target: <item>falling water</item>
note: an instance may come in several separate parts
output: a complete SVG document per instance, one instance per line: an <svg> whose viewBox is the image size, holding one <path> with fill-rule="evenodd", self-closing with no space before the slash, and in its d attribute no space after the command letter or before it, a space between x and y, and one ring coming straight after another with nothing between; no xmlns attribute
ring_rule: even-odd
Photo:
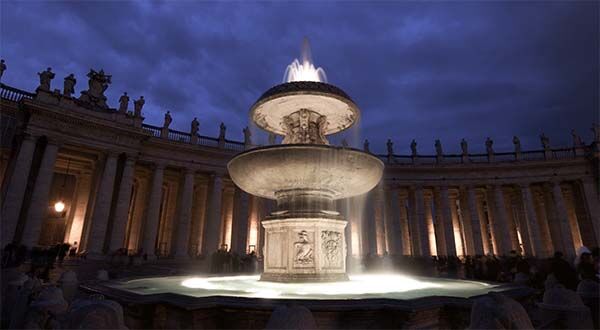
<svg viewBox="0 0 600 330"><path fill-rule="evenodd" d="M286 69L283 80L284 83L298 81L308 81L327 82L327 77L324 70L320 67L317 68L313 65L309 41L304 37L301 54L301 60L295 59Z"/></svg>

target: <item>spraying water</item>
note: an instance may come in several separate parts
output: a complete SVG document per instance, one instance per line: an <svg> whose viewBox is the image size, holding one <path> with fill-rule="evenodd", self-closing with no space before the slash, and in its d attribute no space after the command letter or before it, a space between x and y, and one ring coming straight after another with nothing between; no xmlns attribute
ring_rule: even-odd
<svg viewBox="0 0 600 330"><path fill-rule="evenodd" d="M327 77L324 70L320 67L317 68L313 65L309 41L304 37L301 53L301 60L295 59L286 69L283 80L283 83L299 81L306 81L327 82Z"/></svg>

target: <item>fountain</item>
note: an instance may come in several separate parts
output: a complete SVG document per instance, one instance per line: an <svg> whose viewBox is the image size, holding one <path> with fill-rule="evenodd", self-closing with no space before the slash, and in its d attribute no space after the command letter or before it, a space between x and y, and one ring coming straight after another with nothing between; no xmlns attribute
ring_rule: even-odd
<svg viewBox="0 0 600 330"><path fill-rule="evenodd" d="M296 60L287 68L286 75L290 81L276 86L265 92L251 108L251 119L260 127L272 133L284 136L282 144L257 148L239 154L228 163L229 175L237 186L248 193L277 201L277 210L261 222L265 229L264 268L261 280L281 282L314 282L347 280L346 269L346 242L344 232L346 222L335 208L335 200L364 194L376 186L381 178L384 166L382 161L368 153L354 149L330 146L326 137L350 128L359 117L359 109L347 94L335 86L319 81L298 81L298 79L319 79L326 76L321 68L316 69L310 61L308 44L305 39L302 64Z"/></svg>

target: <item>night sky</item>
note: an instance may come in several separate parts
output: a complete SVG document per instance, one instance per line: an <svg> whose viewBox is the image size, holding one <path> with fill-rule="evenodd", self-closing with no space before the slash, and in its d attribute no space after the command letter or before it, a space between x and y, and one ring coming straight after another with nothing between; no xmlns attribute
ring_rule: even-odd
<svg viewBox="0 0 600 330"><path fill-rule="evenodd" d="M61 88L66 75L73 72L78 80L76 92L86 89L88 69L103 69L114 77L107 93L110 106L117 107L120 94L126 90L132 99L144 94L146 123L161 125L165 110L171 110L174 119L172 128L188 131L192 117L199 117L201 134L217 137L221 120L228 126L227 138L242 140L242 128L248 124L248 111L253 102L268 88L281 82L286 66L299 55L303 36L310 38L314 63L324 68L331 83L345 90L361 108L363 117L358 129L350 133L356 146L366 136L371 142L371 149L384 153L387 138L394 140L396 153L408 154L410 141L416 138L420 153L434 153L434 139L441 139L445 152L458 152L460 138L467 138L471 152L483 152L485 137L493 137L496 151L512 151L512 135L520 136L524 149L540 149L539 134L544 131L553 146L571 146L570 129L575 128L587 143L591 140L590 126L599 118L599 1L471 2L401 2L269 3L143 2L1 2L0 56L5 59L8 67L1 82L33 92L39 82L36 73L50 66L57 75L51 88Z"/></svg>

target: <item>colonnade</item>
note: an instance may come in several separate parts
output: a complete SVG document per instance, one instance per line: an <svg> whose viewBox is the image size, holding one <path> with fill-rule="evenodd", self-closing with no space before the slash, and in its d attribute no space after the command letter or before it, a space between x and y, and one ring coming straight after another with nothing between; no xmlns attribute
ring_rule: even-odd
<svg viewBox="0 0 600 330"><path fill-rule="evenodd" d="M369 194L338 202L338 207L348 221L347 238L349 253L356 256L376 254L427 256L438 255L453 256L490 254L507 255L513 250L531 256L548 257L558 250L571 257L579 246L597 247L600 236L600 209L594 180L592 176L559 180L555 176L542 180L475 184L435 184L412 182L401 184L383 181ZM254 249L259 255L265 237L259 222L273 207L273 202L250 196L236 187L224 171L208 170L199 166L185 167L178 163L170 164L168 160L141 158L136 153L98 150L91 169L77 174L74 198L70 203L68 220L63 240L72 244L79 242L79 251L86 251L92 259L125 247L131 253L142 251L151 258L157 254L180 258L209 253L225 244L240 255ZM14 170L6 177L2 210L2 239L4 244L13 240L29 246L39 245L44 233L44 225L53 202L48 199L59 157L70 157L71 147L53 138L25 135L14 157Z"/></svg>

